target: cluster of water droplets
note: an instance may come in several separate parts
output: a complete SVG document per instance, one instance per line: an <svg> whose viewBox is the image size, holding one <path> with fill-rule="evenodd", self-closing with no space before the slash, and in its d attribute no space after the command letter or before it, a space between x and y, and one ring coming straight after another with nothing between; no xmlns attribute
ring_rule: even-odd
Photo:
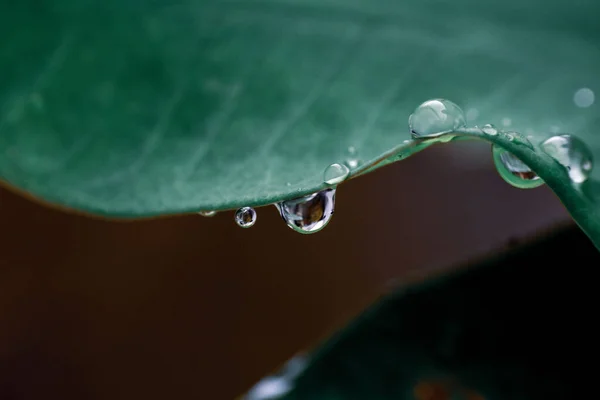
<svg viewBox="0 0 600 400"><path fill-rule="evenodd" d="M355 147L349 146L346 160L342 163L334 163L325 168L322 179L325 189L317 192L274 204L280 215L289 227L295 231L305 234L317 233L328 224L334 212L336 190L337 186L348 178L353 170L362 164ZM466 117L460 107L451 101L443 99L433 99L420 104L409 117L409 129L414 140L423 140L450 141L456 134L456 130L466 128ZM544 184L543 180L519 158L497 143L499 139L521 146L535 153L534 147L527 137L516 131L502 131L489 123L477 128L478 132L495 138L492 147L493 160L499 174L507 183L520 188L534 188ZM573 184L580 184L587 180L591 173L593 165L592 154L583 141L572 135L563 134L550 137L540 145L541 150L565 168ZM257 214L253 207L242 207L235 212L234 221L242 228L252 227L257 219ZM198 213L204 217L213 217L217 211L205 210ZM507 126L511 125L511 121L505 118L502 125Z"/></svg>
<svg viewBox="0 0 600 400"><path fill-rule="evenodd" d="M433 99L425 102L418 106L409 118L409 129L414 140L423 140L435 138L439 141L452 140L454 130L466 128L466 117L460 107L451 101L443 99ZM571 180L575 184L580 184L587 180L592 170L593 164L592 154L583 141L570 134L552 136L543 142L540 147L543 151L566 169ZM516 156L497 144L492 144L492 150L494 163L500 175L511 185L521 188L533 188L544 184L543 180L528 166ZM517 131L502 131L489 123L478 128L483 134L504 139L509 142L523 146L534 152L534 147L527 137ZM513 122L505 118L502 125L509 126Z"/></svg>

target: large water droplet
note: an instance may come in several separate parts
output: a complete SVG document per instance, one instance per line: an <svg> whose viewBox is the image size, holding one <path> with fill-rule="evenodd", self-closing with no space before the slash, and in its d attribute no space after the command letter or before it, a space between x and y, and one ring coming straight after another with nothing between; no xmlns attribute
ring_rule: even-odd
<svg viewBox="0 0 600 400"><path fill-rule="evenodd" d="M324 228L330 220L334 212L335 204L335 197L336 189L332 188L298 198L281 202L276 205L282 217L289 227L298 232L305 234L315 233Z"/></svg>
<svg viewBox="0 0 600 400"><path fill-rule="evenodd" d="M544 182L539 176L532 171L529 167L513 154L496 145L492 145L493 159L499 175L507 182L512 185L519 188L533 188L541 186Z"/></svg>
<svg viewBox="0 0 600 400"><path fill-rule="evenodd" d="M334 186L344 181L348 176L350 172L349 168L343 164L334 163L330 165L326 168L324 172L323 179L324 183L330 186Z"/></svg>
<svg viewBox="0 0 600 400"><path fill-rule="evenodd" d="M409 118L409 126L411 133L414 138L427 138L440 136L446 133L451 132L466 125L465 115L459 106L449 100L441 99L433 99L425 102L418 106Z"/></svg>
<svg viewBox="0 0 600 400"><path fill-rule="evenodd" d="M242 207L236 211L234 219L238 226L244 228L248 228L252 227L255 223L257 219L257 213L253 208L249 207Z"/></svg>
<svg viewBox="0 0 600 400"><path fill-rule="evenodd" d="M593 157L591 152L582 140L572 135L566 134L552 137L543 142L541 146L546 153L567 169L569 176L574 183L583 183L590 175L593 167Z"/></svg>
<svg viewBox="0 0 600 400"><path fill-rule="evenodd" d="M212 210L205 210L207 211L202 211L198 212L199 215L205 217L212 217L216 215L217 213L216 211Z"/></svg>

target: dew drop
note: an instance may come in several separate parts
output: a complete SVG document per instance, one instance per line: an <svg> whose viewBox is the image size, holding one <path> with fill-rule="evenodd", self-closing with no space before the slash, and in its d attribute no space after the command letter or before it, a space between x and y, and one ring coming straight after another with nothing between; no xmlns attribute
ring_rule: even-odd
<svg viewBox="0 0 600 400"><path fill-rule="evenodd" d="M577 184L583 183L589 176L593 167L593 157L591 152L582 140L570 134L566 134L552 137L543 142L541 146L545 153L549 155L560 164L567 169L570 179Z"/></svg>
<svg viewBox="0 0 600 400"><path fill-rule="evenodd" d="M252 227L255 223L257 219L257 213L253 208L249 207L242 207L236 211L235 216L235 221L237 225L243 228L248 228Z"/></svg>
<svg viewBox="0 0 600 400"><path fill-rule="evenodd" d="M216 215L217 213L216 211L212 210L205 210L207 211L202 211L198 212L199 215L205 217L212 217Z"/></svg>
<svg viewBox="0 0 600 400"><path fill-rule="evenodd" d="M496 135L498 134L498 130L491 124L485 124L481 129L485 134L492 135Z"/></svg>
<svg viewBox="0 0 600 400"><path fill-rule="evenodd" d="M337 185L345 180L348 176L350 172L349 168L343 164L334 163L328 166L325 170L323 176L323 182L329 186L333 186Z"/></svg>
<svg viewBox="0 0 600 400"><path fill-rule="evenodd" d="M362 162L358 159L352 158L345 161L345 165L350 169L354 169L358 167L361 163Z"/></svg>
<svg viewBox="0 0 600 400"><path fill-rule="evenodd" d="M425 102L418 106L409 118L409 126L411 133L414 138L428 138L440 136L453 131L466 125L465 115L459 106L449 100L441 99L433 99Z"/></svg>
<svg viewBox="0 0 600 400"><path fill-rule="evenodd" d="M513 186L526 189L538 187L545 183L544 181L524 163L514 155L501 147L496 145L492 145L492 150L494 163L499 174L504 180Z"/></svg>
<svg viewBox="0 0 600 400"><path fill-rule="evenodd" d="M309 195L294 199L281 202L275 205L281 216L290 228L298 232L305 234L315 233L324 228L330 220L334 212L335 204L335 198L336 188L330 188Z"/></svg>

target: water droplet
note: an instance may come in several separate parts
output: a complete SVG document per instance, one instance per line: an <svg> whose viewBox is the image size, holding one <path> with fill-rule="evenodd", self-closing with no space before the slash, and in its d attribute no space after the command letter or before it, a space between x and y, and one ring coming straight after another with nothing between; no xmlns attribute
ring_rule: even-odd
<svg viewBox="0 0 600 400"><path fill-rule="evenodd" d="M252 227L255 223L257 219L257 213L253 208L249 207L242 207L236 211L235 216L235 221L237 225L243 228L248 228Z"/></svg>
<svg viewBox="0 0 600 400"><path fill-rule="evenodd" d="M481 129L485 134L492 135L496 135L498 134L498 130L491 124L485 124Z"/></svg>
<svg viewBox="0 0 600 400"><path fill-rule="evenodd" d="M275 205L280 213L280 214L289 227L298 232L305 234L315 233L324 228L330 220L334 212L335 204L335 197L336 189L330 188L322 191L298 198L281 202Z"/></svg>
<svg viewBox="0 0 600 400"><path fill-rule="evenodd" d="M533 146L527 137L518 132L512 131L508 131L510 132L503 132L503 134L506 138L507 140L516 144L522 145L528 147L528 148L533 150Z"/></svg>
<svg viewBox="0 0 600 400"><path fill-rule="evenodd" d="M595 101L595 94L591 89L587 88L581 88L575 92L573 99L574 102L577 107L584 108L590 107Z"/></svg>
<svg viewBox="0 0 600 400"><path fill-rule="evenodd" d="M351 156L352 155L356 154L356 148L353 146L349 146L348 148L348 152Z"/></svg>
<svg viewBox="0 0 600 400"><path fill-rule="evenodd" d="M493 159L498 172L505 181L514 186L520 188L533 188L543 185L544 181L524 163L514 155L501 147L496 145L492 145Z"/></svg>
<svg viewBox="0 0 600 400"><path fill-rule="evenodd" d="M440 136L446 133L451 132L466 125L465 115L458 105L448 100L442 99L436 99L427 101L418 106L409 118L409 128L414 138L428 138Z"/></svg>
<svg viewBox="0 0 600 400"><path fill-rule="evenodd" d="M207 211L202 211L198 212L199 215L205 217L212 217L216 215L217 213L216 211L212 210L205 210Z"/></svg>
<svg viewBox="0 0 600 400"><path fill-rule="evenodd" d="M334 163L328 166L325 170L323 176L323 182L329 186L333 186L337 185L345 180L348 176L350 172L349 168L343 164Z"/></svg>
<svg viewBox="0 0 600 400"><path fill-rule="evenodd" d="M569 176L574 183L583 183L589 176L593 167L593 157L591 152L582 140L572 135L566 134L565 135L553 136L542 143L541 147L546 153L567 169Z"/></svg>
<svg viewBox="0 0 600 400"><path fill-rule="evenodd" d="M290 187L292 185L290 184L292 183L288 182L287 181L286 186Z"/></svg>
<svg viewBox="0 0 600 400"><path fill-rule="evenodd" d="M508 127L512 124L512 120L509 118L503 118L502 121L502 125L506 127Z"/></svg>
<svg viewBox="0 0 600 400"><path fill-rule="evenodd" d="M349 159L345 161L346 166L350 169L354 169L358 167L361 163L361 161L353 158L354 159Z"/></svg>

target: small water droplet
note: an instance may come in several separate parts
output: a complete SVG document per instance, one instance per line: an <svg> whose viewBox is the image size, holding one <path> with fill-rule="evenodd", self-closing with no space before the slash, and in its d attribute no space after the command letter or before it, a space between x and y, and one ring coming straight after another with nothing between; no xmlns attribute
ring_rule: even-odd
<svg viewBox="0 0 600 400"><path fill-rule="evenodd" d="M305 234L315 233L324 228L330 220L334 212L335 204L335 197L336 189L332 188L298 198L281 202L275 205L281 216L290 228L298 232Z"/></svg>
<svg viewBox="0 0 600 400"><path fill-rule="evenodd" d="M290 184L292 183L288 182L287 181L286 186L290 187L292 185Z"/></svg>
<svg viewBox="0 0 600 400"><path fill-rule="evenodd" d="M595 94L591 89L587 88L581 88L575 92L573 99L574 102L577 107L584 108L590 107L595 101Z"/></svg>
<svg viewBox="0 0 600 400"><path fill-rule="evenodd" d="M248 228L252 227L255 223L257 219L257 213L253 208L249 207L242 207L236 211L234 219L238 226L244 228Z"/></svg>
<svg viewBox="0 0 600 400"><path fill-rule="evenodd" d="M351 156L352 155L356 154L356 148L353 146L349 146L348 148L348 152Z"/></svg>
<svg viewBox="0 0 600 400"><path fill-rule="evenodd" d="M496 135L498 134L498 130L491 124L485 124L481 129L485 134L492 135Z"/></svg>
<svg viewBox="0 0 600 400"><path fill-rule="evenodd" d="M584 182L589 176L593 167L593 157L591 152L582 140L570 134L566 134L552 137L543 142L541 146L544 151L561 165L566 168L572 181L579 184Z"/></svg>
<svg viewBox="0 0 600 400"><path fill-rule="evenodd" d="M508 127L512 124L512 120L509 118L507 117L502 119L502 125L506 127Z"/></svg>
<svg viewBox="0 0 600 400"><path fill-rule="evenodd" d="M524 163L514 155L501 147L496 145L492 145L493 160L499 174L505 181L514 186L520 188L533 188L543 185L544 181Z"/></svg>
<svg viewBox="0 0 600 400"><path fill-rule="evenodd" d="M453 131L466 125L465 115L458 105L448 100L442 99L433 99L425 102L418 106L409 118L409 128L414 138L428 138L440 136Z"/></svg>
<svg viewBox="0 0 600 400"><path fill-rule="evenodd" d="M333 186L337 185L345 180L348 176L350 172L349 168L343 164L334 163L328 166L325 170L323 176L323 182L329 186Z"/></svg>
<svg viewBox="0 0 600 400"><path fill-rule="evenodd" d="M349 159L345 161L346 166L350 169L354 169L358 167L361 163L361 161L357 159Z"/></svg>
<svg viewBox="0 0 600 400"><path fill-rule="evenodd" d="M207 211L202 211L198 212L199 215L205 217L212 217L216 215L217 213L216 211L212 210L205 210Z"/></svg>
<svg viewBox="0 0 600 400"><path fill-rule="evenodd" d="M508 141L513 142L516 144L522 145L528 147L528 148L533 150L533 146L527 137L518 132L512 131L508 131L510 132L505 132L503 133Z"/></svg>

